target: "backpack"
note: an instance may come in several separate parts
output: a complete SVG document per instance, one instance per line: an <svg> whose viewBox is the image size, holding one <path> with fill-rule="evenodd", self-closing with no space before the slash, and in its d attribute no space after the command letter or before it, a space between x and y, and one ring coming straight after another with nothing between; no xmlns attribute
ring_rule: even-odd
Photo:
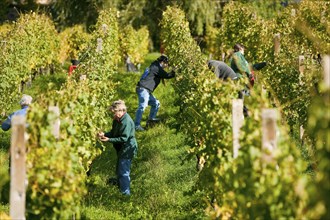
<svg viewBox="0 0 330 220"><path fill-rule="evenodd" d="M149 73L149 67L147 67L142 75L140 79L141 80L145 79L148 75Z"/></svg>

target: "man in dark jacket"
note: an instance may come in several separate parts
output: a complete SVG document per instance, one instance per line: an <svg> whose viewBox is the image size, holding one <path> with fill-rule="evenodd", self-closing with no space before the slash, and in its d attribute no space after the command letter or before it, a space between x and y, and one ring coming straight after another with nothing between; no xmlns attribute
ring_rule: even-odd
<svg viewBox="0 0 330 220"><path fill-rule="evenodd" d="M138 145L135 136L135 130L133 121L127 112L127 109L124 101L119 100L112 103L110 110L114 115L114 117L111 131L106 133L100 132L98 134L100 141L106 141L111 142L116 150L117 154L117 159L116 172L120 190L122 194L126 195L130 195L130 169L132 161L137 152Z"/></svg>
<svg viewBox="0 0 330 220"><path fill-rule="evenodd" d="M151 107L150 113L148 119L152 121L157 120L156 116L160 106L160 102L155 97L152 93L158 86L162 79L169 79L174 77L176 73L172 70L169 74L164 70L168 65L168 58L166 55L162 55L153 62L151 64L145 71L137 84L136 88L136 92L138 96L139 105L135 116L135 129L138 131L142 131L144 130L141 124L142 116L144 111L149 104Z"/></svg>
<svg viewBox="0 0 330 220"><path fill-rule="evenodd" d="M232 80L234 80L238 79L238 77L236 73L234 72L232 68L231 68L225 63L221 61L215 60L209 60L208 63L208 67L215 73L217 77L221 79L226 80L229 78Z"/></svg>

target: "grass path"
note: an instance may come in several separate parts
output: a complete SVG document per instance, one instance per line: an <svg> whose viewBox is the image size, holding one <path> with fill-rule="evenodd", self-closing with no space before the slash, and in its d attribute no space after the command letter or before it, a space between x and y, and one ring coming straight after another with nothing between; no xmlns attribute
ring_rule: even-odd
<svg viewBox="0 0 330 220"><path fill-rule="evenodd" d="M204 219L204 204L202 200L202 196L197 192L193 192L192 190L198 175L195 168L195 160L184 160L187 154L188 146L185 145L183 134L177 132L175 128L176 124L175 115L177 108L173 105L175 96L174 91L169 82L165 85L161 84L155 92L155 96L161 101L161 108L158 115L162 120L162 123L144 132L139 132L136 134L139 147L138 155L133 161L131 173L131 195L130 199L122 197L115 186L107 185L107 179L114 176L116 154L111 144L105 145L106 149L92 164L88 195L86 197L83 214L87 219ZM142 73L120 73L115 77L120 83L116 99L124 99L128 107L128 113L134 118L137 105L137 97L135 91L135 86L141 74ZM144 121L141 126L143 126L149 112L150 108L149 106L143 116ZM146 61L150 63L156 55L150 55L151 59Z"/></svg>

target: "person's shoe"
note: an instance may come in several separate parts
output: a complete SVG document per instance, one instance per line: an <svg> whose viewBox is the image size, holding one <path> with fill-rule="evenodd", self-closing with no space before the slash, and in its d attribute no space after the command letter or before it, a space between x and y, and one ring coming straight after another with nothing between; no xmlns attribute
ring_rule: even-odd
<svg viewBox="0 0 330 220"><path fill-rule="evenodd" d="M159 118L151 118L153 119L148 119L148 121L156 123L161 121L161 119Z"/></svg>
<svg viewBox="0 0 330 220"><path fill-rule="evenodd" d="M155 118L151 119L148 119L146 125L147 128L152 128L153 127L161 121L159 118Z"/></svg>
<svg viewBox="0 0 330 220"><path fill-rule="evenodd" d="M136 126L135 127L135 131L145 131L145 129L140 125Z"/></svg>

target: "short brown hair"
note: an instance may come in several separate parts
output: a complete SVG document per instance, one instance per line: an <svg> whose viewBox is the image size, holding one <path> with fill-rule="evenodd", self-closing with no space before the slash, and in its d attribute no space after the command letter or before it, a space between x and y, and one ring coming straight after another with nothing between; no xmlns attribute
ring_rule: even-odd
<svg viewBox="0 0 330 220"><path fill-rule="evenodd" d="M114 111L119 110L123 110L125 113L127 110L127 108L124 101L122 100L117 100L113 102L109 108L109 110Z"/></svg>
<svg viewBox="0 0 330 220"><path fill-rule="evenodd" d="M245 49L244 45L237 43L236 45L235 43L233 50L234 48L234 52L238 52L240 49Z"/></svg>

